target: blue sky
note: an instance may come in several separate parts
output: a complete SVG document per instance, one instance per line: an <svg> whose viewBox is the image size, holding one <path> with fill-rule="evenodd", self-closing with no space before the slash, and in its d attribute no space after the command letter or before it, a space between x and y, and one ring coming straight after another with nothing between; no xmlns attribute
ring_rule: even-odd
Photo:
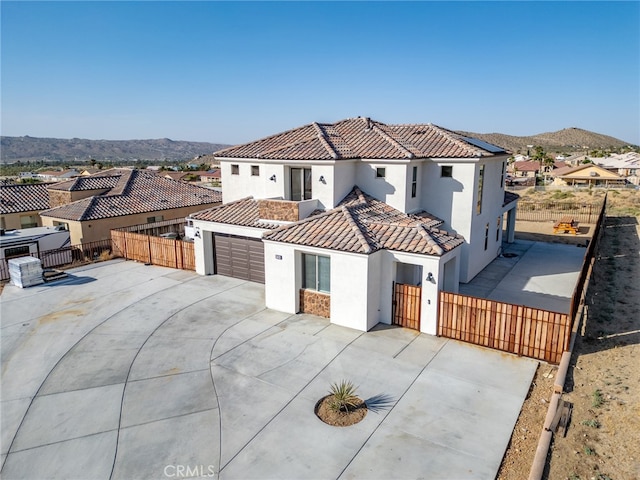
<svg viewBox="0 0 640 480"><path fill-rule="evenodd" d="M13 2L1 1L1 56L2 134L12 136L106 139L169 138L173 139L239 144L315 121L334 122L348 117L367 116L386 123L434 123L449 129L529 135L577 126L640 145L640 2L115 2Z"/></svg>

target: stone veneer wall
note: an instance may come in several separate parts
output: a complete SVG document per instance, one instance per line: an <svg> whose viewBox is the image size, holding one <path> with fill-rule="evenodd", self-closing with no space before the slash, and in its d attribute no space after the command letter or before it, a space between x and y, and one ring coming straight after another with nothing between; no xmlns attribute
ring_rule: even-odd
<svg viewBox="0 0 640 480"><path fill-rule="evenodd" d="M259 217L263 219L282 221L289 221L294 222L299 220L298 202L279 200L267 200L263 199L258 201Z"/></svg>
<svg viewBox="0 0 640 480"><path fill-rule="evenodd" d="M307 313L317 315L326 318L330 318L330 295L312 290L300 289L300 311L303 313Z"/></svg>
<svg viewBox="0 0 640 480"><path fill-rule="evenodd" d="M49 200L50 208L54 208L71 203L71 192L67 191L48 190L49 196Z"/></svg>

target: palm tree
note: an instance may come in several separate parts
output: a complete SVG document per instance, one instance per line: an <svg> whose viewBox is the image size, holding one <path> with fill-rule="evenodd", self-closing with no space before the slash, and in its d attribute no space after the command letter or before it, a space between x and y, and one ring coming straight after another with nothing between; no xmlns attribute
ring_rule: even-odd
<svg viewBox="0 0 640 480"><path fill-rule="evenodd" d="M538 161L540 165L540 171L544 176L546 181L546 168L544 167L549 167L553 165L554 161L552 157L547 154L544 150L542 146L535 146L534 153L531 158L535 161Z"/></svg>

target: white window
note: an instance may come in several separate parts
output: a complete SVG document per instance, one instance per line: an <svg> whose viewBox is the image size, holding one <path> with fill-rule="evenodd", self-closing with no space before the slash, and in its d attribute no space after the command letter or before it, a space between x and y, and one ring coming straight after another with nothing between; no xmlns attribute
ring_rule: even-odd
<svg viewBox="0 0 640 480"><path fill-rule="evenodd" d="M412 172L411 197L415 199L417 192L417 177L418 167L413 165Z"/></svg>
<svg viewBox="0 0 640 480"><path fill-rule="evenodd" d="M477 200L476 213L481 215L482 207L483 186L484 172L485 166L481 165L480 167L479 174L477 194Z"/></svg>
<svg viewBox="0 0 640 480"><path fill-rule="evenodd" d="M490 226L488 222L486 225L485 231L484 250L487 250L488 246L489 230Z"/></svg>
<svg viewBox="0 0 640 480"><path fill-rule="evenodd" d="M330 257L320 256L309 254L303 254L303 288L321 292L330 293Z"/></svg>

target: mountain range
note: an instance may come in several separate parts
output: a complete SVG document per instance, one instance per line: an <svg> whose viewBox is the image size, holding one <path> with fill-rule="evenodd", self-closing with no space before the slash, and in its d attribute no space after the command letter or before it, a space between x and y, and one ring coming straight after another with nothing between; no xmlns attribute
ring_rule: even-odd
<svg viewBox="0 0 640 480"><path fill-rule="evenodd" d="M530 145L543 147L544 151L565 153L576 152L584 152L585 150L604 149L610 148L615 149L630 145L629 143L613 137L578 128L567 128L553 132L543 133L530 136L515 136L498 133L490 133L486 134L460 131L456 132L468 136L478 138L484 141L501 147L512 153L524 153L528 150Z"/></svg>
<svg viewBox="0 0 640 480"><path fill-rule="evenodd" d="M181 141L175 141L167 138L143 140L91 140L75 138L71 139L43 138L26 136L18 137L1 136L0 141L1 148L0 155L0 163L28 162L63 163L85 162L94 159L99 162L103 161L116 162L134 162L138 161L151 162L169 161L174 162L183 162L191 160L198 156L212 153L231 145L214 143Z"/></svg>
<svg viewBox="0 0 640 480"><path fill-rule="evenodd" d="M117 162L183 162L191 160L201 155L207 155L231 145L215 143L176 141L168 139L134 140L101 140L41 138L27 136L17 137L1 136L0 163L28 162L63 163L84 162L91 160ZM498 133L490 133L486 134L460 131L456 132L465 136L478 138L492 144L497 145L513 153L526 152L530 145L541 146L548 152L578 152L587 150L612 148L616 149L629 144L613 137L577 128L567 128L557 131L528 136L515 136Z"/></svg>

